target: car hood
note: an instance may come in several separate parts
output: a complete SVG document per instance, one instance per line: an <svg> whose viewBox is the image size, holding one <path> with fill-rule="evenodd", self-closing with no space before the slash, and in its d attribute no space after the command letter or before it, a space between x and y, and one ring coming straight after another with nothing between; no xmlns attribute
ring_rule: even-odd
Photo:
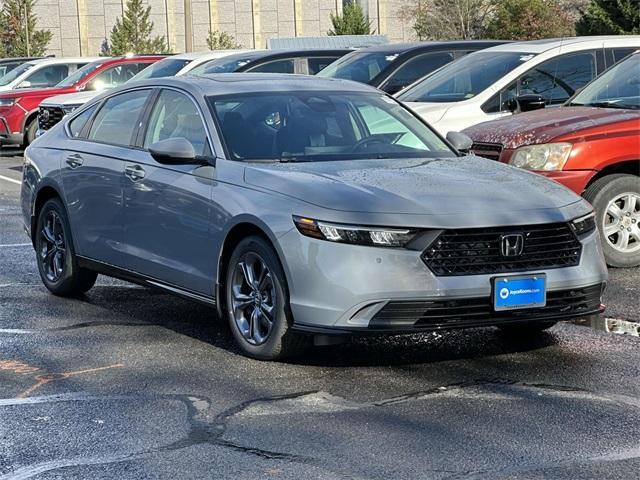
<svg viewBox="0 0 640 480"><path fill-rule="evenodd" d="M570 134L578 134L583 130L639 118L640 112L634 110L588 107L561 107L544 109L519 114L483 123L468 128L462 131L476 142L500 144L505 148L512 149L525 145L548 143L556 138Z"/></svg>
<svg viewBox="0 0 640 480"><path fill-rule="evenodd" d="M60 93L64 93L70 91L66 88L48 87L44 87L42 88L26 88L14 89L6 91L0 93L0 98L5 98L20 97L20 98L32 96L40 96L44 95L46 96L59 94Z"/></svg>
<svg viewBox="0 0 640 480"><path fill-rule="evenodd" d="M81 92L77 92L53 96L42 102L42 105L51 106L81 105L82 105L95 97L101 93L97 91L85 91Z"/></svg>
<svg viewBox="0 0 640 480"><path fill-rule="evenodd" d="M500 219L502 211L511 218L527 211L557 209L579 201L580 197L564 187L541 176L497 162L473 156L435 159L364 160L254 165L245 167L245 183L280 193L323 208L353 212L429 215L458 214L472 215L476 212L486 216L489 211L495 219Z"/></svg>

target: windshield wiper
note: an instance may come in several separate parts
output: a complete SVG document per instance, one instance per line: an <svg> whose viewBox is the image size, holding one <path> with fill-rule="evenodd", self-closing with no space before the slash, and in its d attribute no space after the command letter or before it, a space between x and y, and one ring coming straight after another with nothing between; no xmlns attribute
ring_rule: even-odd
<svg viewBox="0 0 640 480"><path fill-rule="evenodd" d="M603 101L599 102L595 102L584 104L586 106L605 108L630 109L637 109L640 107L638 106L625 105L617 102L611 101Z"/></svg>

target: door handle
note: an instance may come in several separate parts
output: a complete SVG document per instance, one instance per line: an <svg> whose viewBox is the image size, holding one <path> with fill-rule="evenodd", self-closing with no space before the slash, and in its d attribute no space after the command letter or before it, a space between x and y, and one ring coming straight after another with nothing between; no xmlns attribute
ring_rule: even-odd
<svg viewBox="0 0 640 480"><path fill-rule="evenodd" d="M144 170L141 166L137 165L131 166L125 166L125 174L128 178L134 182L138 181L144 178L145 174Z"/></svg>
<svg viewBox="0 0 640 480"><path fill-rule="evenodd" d="M78 154L71 154L66 158L66 162L69 166L71 169L76 168L82 165L84 160L82 156Z"/></svg>

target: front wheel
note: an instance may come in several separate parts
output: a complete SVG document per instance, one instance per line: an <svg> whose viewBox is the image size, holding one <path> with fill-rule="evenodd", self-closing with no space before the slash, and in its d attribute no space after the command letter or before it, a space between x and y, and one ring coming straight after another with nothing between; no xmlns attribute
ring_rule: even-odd
<svg viewBox="0 0 640 480"><path fill-rule="evenodd" d="M592 203L596 211L596 219L600 232L604 254L607 264L614 267L632 267L640 265L640 177L628 174L614 174L600 178L587 188L584 194L585 199Z"/></svg>
<svg viewBox="0 0 640 480"><path fill-rule="evenodd" d="M26 147L28 146L35 140L38 128L38 118L34 118L28 125L26 129L24 139L23 146Z"/></svg>
<svg viewBox="0 0 640 480"><path fill-rule="evenodd" d="M40 276L47 289L57 296L70 296L84 293L90 289L95 283L97 276L95 272L79 267L74 252L71 233L64 206L58 198L52 198L45 203L39 213L35 235L35 246Z"/></svg>
<svg viewBox="0 0 640 480"><path fill-rule="evenodd" d="M276 253L269 243L257 235L243 239L237 246L229 259L225 281L225 289L226 311L231 331L236 341L244 353L251 357L263 360L275 360L296 354L303 350L306 339L291 331L292 317L289 306L288 289L283 271Z"/></svg>

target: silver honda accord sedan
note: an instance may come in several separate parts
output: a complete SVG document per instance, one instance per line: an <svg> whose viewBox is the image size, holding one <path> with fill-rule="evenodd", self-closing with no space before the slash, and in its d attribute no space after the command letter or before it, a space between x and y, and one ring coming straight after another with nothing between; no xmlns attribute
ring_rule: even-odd
<svg viewBox="0 0 640 480"><path fill-rule="evenodd" d="M43 283L55 295L74 296L90 290L98 273L125 279L216 306L244 353L258 359L277 359L300 352L307 345L364 333L410 333L462 327L495 326L520 334L532 334L562 320L600 313L601 296L608 277L590 205L569 190L540 176L496 162L460 153L466 140L460 135L446 140L390 96L365 85L339 80L264 74L227 74L216 76L157 79L109 91L66 118L26 150L22 194L25 227L33 242Z"/></svg>

